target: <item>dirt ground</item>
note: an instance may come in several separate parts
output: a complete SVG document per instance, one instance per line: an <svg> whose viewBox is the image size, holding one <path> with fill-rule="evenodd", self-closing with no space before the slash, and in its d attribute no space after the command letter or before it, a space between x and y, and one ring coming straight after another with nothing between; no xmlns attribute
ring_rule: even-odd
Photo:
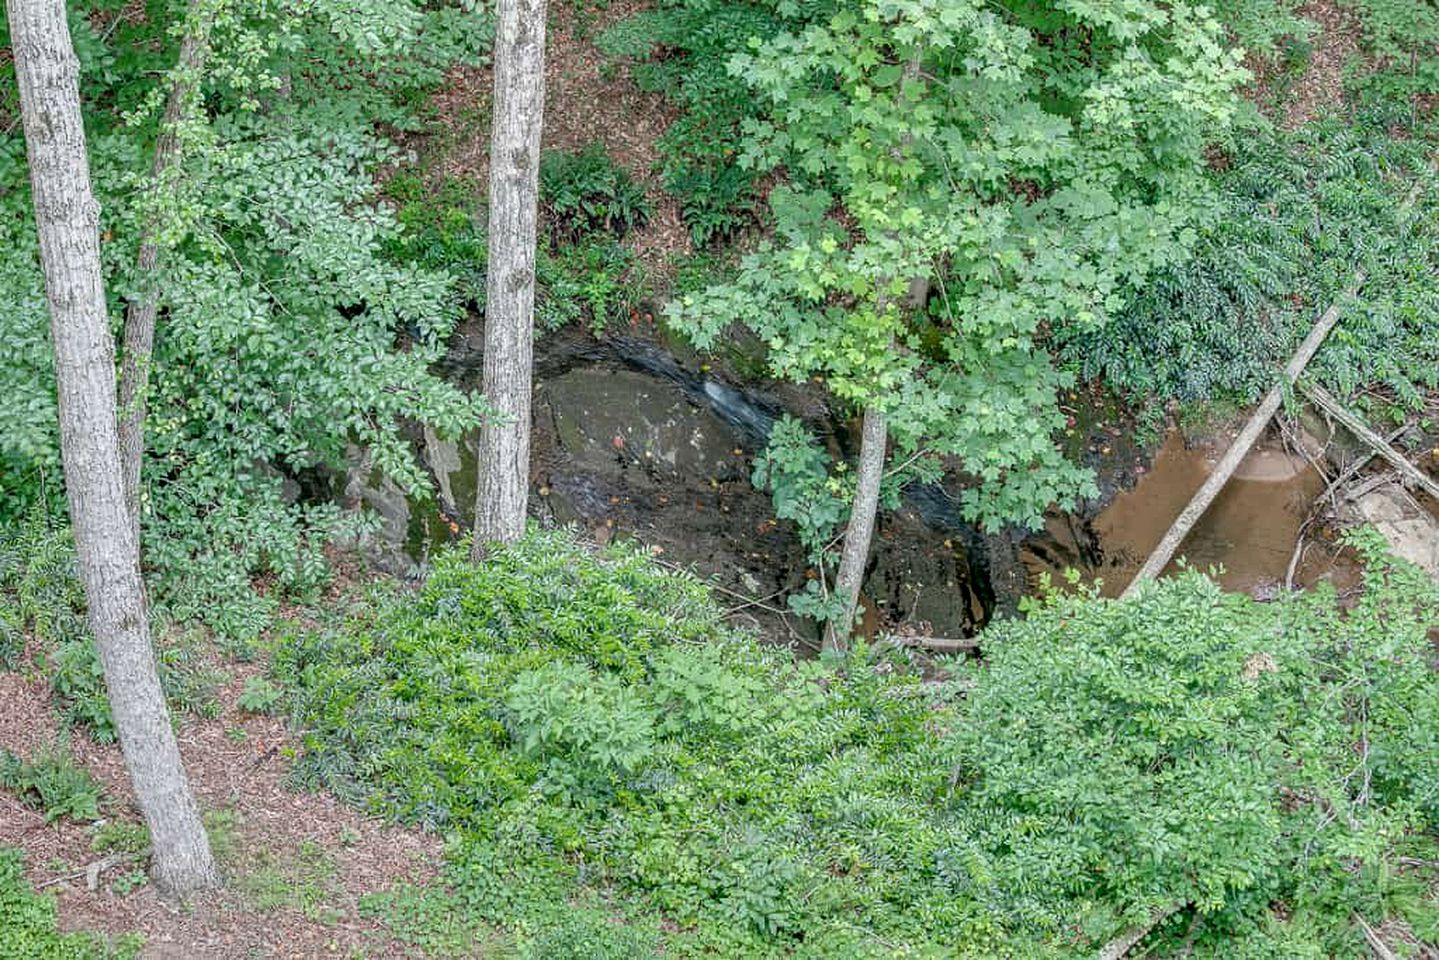
<svg viewBox="0 0 1439 960"><path fill-rule="evenodd" d="M212 663L230 676L217 691L218 715L210 719L182 716L177 734L190 780L203 810L227 883L225 891L179 909L161 899L150 884L129 891L139 863L120 863L102 872L95 890L87 889L86 867L106 858L92 848L96 825L63 820L47 824L43 812L24 806L9 792L0 792L0 846L20 847L30 883L57 897L62 929L144 936L141 958L237 960L253 957L402 956L378 921L360 916L360 897L404 881L423 883L434 876L442 851L438 837L384 825L327 795L296 793L285 786L286 773L299 744L280 718L246 713L235 706L246 679L262 671L257 664L225 661L216 654ZM0 672L0 746L27 758L62 732L45 678L32 668L22 672ZM107 819L140 824L119 749L75 732L70 736L75 759L101 782L108 800L101 814Z"/></svg>
<svg viewBox="0 0 1439 960"><path fill-rule="evenodd" d="M575 152L600 141L612 158L645 185L653 213L649 220L626 237L625 244L633 249L651 277L667 275L673 258L694 252L676 198L664 192L654 168L661 157L656 143L676 117L676 111L662 96L641 91L633 82L628 64L614 61L598 49L592 40L608 27L651 6L644 0L615 0L598 9L592 5L552 4L547 32L545 73L546 97L542 149ZM493 82L490 67L459 66L450 71L443 86L430 101L438 113L439 130L428 135L420 149L433 163L432 172L445 177L459 177L481 186L487 182L490 128L488 120Z"/></svg>

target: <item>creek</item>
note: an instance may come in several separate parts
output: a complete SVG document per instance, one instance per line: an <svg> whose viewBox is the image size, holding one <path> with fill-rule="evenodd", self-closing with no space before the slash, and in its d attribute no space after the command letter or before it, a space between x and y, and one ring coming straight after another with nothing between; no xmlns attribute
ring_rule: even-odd
<svg viewBox="0 0 1439 960"><path fill-rule="evenodd" d="M698 359L650 337L593 338L564 330L537 343L531 470L531 510L542 523L574 525L602 544L624 536L639 541L660 560L692 569L736 599L732 605L768 634L811 642L815 636L798 618L782 616L784 597L815 575L790 524L775 521L769 496L750 484L753 459L779 415L790 413L804 419L839 457L854 449L852 427L830 413L817 389L780 384L745 384L709 371ZM1150 462L1126 442L1125 432L1088 411L1073 451L1098 471L1107 496L1069 513L1051 512L1040 531L984 534L962 518L958 504L959 478L907 488L901 508L881 515L864 589L867 632L897 629L954 637L969 636L1035 588L1041 576L1071 567L1112 595L1123 587L1204 477L1213 458L1172 433ZM1323 481L1303 459L1274 448L1257 449L1181 551L1195 567L1222 565L1224 586L1265 595L1283 583L1301 526ZM452 443L418 430L413 439L436 481L437 498L413 503L392 485L352 475L348 492L372 506L381 518L381 544L392 565L420 567L431 550L468 528L475 494L476 433ZM461 337L443 366L444 376L466 389L477 389L481 368L477 334ZM1299 583L1349 574L1330 552L1310 550L1300 565Z"/></svg>

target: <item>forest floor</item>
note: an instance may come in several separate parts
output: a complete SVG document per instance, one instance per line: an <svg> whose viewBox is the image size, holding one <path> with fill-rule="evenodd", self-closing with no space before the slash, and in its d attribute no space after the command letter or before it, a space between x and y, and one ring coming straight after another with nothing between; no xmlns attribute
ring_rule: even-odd
<svg viewBox="0 0 1439 960"><path fill-rule="evenodd" d="M145 883L132 888L134 864L112 866L90 890L85 868L105 858L94 849L95 825L62 820L49 824L43 814L0 792L0 845L21 847L29 881L57 897L62 928L144 936L141 957L230 960L252 957L403 956L380 922L363 914L360 898L400 882L430 882L437 874L442 853L440 837L388 826L326 795L294 792L286 786L287 774L301 743L281 718L247 712L236 704L247 680L264 672L263 664L239 662L211 648L207 659L227 677L214 693L215 716L181 716L178 733L186 764L229 882L224 890L177 911ZM591 40L600 30L645 6L637 0L616 0L603 9L579 13L568 3L553 7L547 62L546 148L577 149L598 140L647 187L656 214L629 241L648 269L658 271L692 250L676 201L662 191L653 169L658 156L656 141L675 116L661 97L639 91L624 68L612 69ZM490 70L466 67L453 70L435 100L437 127L420 146L433 162L429 174L486 183ZM1353 25L1331 0L1319 0L1301 11L1323 26L1302 76L1280 78L1257 70L1255 100L1272 104L1283 124L1296 127L1342 97L1342 65L1355 48ZM55 740L65 727L51 700L48 680L32 667L0 674L0 746L26 757ZM105 816L139 823L120 751L77 732L71 738L75 759L99 780L109 798Z"/></svg>
<svg viewBox="0 0 1439 960"><path fill-rule="evenodd" d="M603 30L650 7L646 0L614 0L600 7L556 3L550 7L545 66L546 100L542 140L543 149L576 152L596 142L603 144L610 157L643 184L653 212L647 222L629 233L625 240L652 279L667 275L677 259L695 252L676 197L663 190L655 169L661 155L657 142L678 115L678 110L659 94L643 92L634 82L628 65L604 54L593 41ZM491 68L462 65L452 69L430 103L436 112L435 126L412 144L421 154L431 177L463 179L481 188L487 183L490 131L488 118L493 80Z"/></svg>
<svg viewBox="0 0 1439 960"><path fill-rule="evenodd" d="M178 909L161 898L131 863L117 863L101 873L93 890L87 885L86 868L107 858L93 847L99 826L112 820L141 824L118 745L98 743L77 729L67 736L76 762L98 779L105 793L101 823L47 822L44 811L24 806L10 793L0 793L0 846L20 847L30 883L56 896L62 929L144 937L140 958L154 960L236 960L253 957L404 956L379 922L362 914L360 897L403 882L425 883L435 876L443 850L438 836L385 825L326 794L296 792L286 784L287 773L300 748L299 736L279 717L247 712L236 705L248 679L264 673L263 662L238 662L207 643L198 653L221 681L207 700L209 716L180 715L177 738L226 880L225 889ZM19 672L0 672L0 746L27 758L66 735L45 677L28 666ZM342 580L326 602L336 601L354 582ZM22 662L34 663L33 649Z"/></svg>

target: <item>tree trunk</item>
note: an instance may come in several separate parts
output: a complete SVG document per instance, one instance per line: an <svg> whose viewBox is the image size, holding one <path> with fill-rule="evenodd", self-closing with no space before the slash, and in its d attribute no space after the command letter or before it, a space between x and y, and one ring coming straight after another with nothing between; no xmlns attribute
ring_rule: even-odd
<svg viewBox="0 0 1439 960"><path fill-rule="evenodd" d="M846 648L854 624L858 600L873 534L887 445L887 419L883 411L872 405L864 413L856 495L845 535L836 585L842 604L838 618L826 624L823 649L842 650ZM928 295L930 282L927 276L910 277L904 300L905 309L922 309ZM906 63L903 71L905 82L919 78L923 49L919 47ZM912 143L912 136L906 131L901 137L900 148L893 152L894 159L899 162ZM882 296L877 304L879 313L884 314L885 304ZM888 278L881 281L880 287L888 286ZM891 350L897 347L891 339Z"/></svg>
<svg viewBox="0 0 1439 960"><path fill-rule="evenodd" d="M858 480L855 497L845 535L835 589L842 603L839 616L827 624L823 645L827 650L842 650L847 646L855 616L857 603L869 552L877 511L888 437L886 414L876 407L869 407L864 412L861 445L857 467Z"/></svg>
<svg viewBox="0 0 1439 960"><path fill-rule="evenodd" d="M126 500L137 544L140 536L140 473L144 449L143 428L158 305L160 245L157 236L163 226L160 220L172 172L181 160L181 143L177 127L188 111L209 49L210 13L196 11L198 4L192 1L190 17L180 48L177 65L155 148L150 189L151 207L141 239L136 272L138 290L127 306L119 394L119 435Z"/></svg>
<svg viewBox="0 0 1439 960"><path fill-rule="evenodd" d="M544 63L546 0L500 0L495 52L496 59L490 160L487 295L482 390L495 415L487 418L481 430L473 554L479 560L490 543L509 543L524 535L528 486L538 172L544 101Z"/></svg>
<svg viewBox="0 0 1439 960"><path fill-rule="evenodd" d="M78 91L78 63L71 44L63 0L7 0L12 48L21 95L21 106L56 364L61 447L69 506L80 570L120 744L140 806L151 833L154 881L163 892L181 896L217 884L218 876L201 820L189 788L156 671L134 534L125 499L117 428L114 353L101 272L97 206L92 193Z"/></svg>

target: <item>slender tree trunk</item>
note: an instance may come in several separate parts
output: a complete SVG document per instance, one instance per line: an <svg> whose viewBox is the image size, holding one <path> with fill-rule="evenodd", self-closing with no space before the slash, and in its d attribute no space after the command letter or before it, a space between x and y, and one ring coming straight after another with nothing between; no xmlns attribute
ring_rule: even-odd
<svg viewBox="0 0 1439 960"><path fill-rule="evenodd" d="M473 555L479 560L490 543L509 543L524 535L529 475L529 452L538 172L544 101L544 64L546 0L499 0L490 166L487 294L482 392L499 417L487 418L481 432Z"/></svg>
<svg viewBox="0 0 1439 960"><path fill-rule="evenodd" d="M840 617L827 623L823 645L825 649L840 650L846 646L851 632L876 518L888 436L886 415L877 407L869 407L864 412L861 444L857 467L858 484L844 540L835 589L842 603Z"/></svg>
<svg viewBox="0 0 1439 960"><path fill-rule="evenodd" d="M197 10L199 0L192 0L189 22L180 47L175 75L162 119L153 159L150 192L151 206L141 239L136 271L137 293L127 306L119 394L119 435L126 500L137 544L140 537L140 475L144 446L143 432L159 295L160 220L165 194L170 188L173 169L180 163L182 146L178 127L190 108L209 48L210 14Z"/></svg>
<svg viewBox="0 0 1439 960"><path fill-rule="evenodd" d="M855 620L857 603L873 535L888 438L886 415L877 407L869 406L864 414L856 494L843 544L836 588L842 604L838 618L826 624L823 649L842 650L847 646ZM912 277L903 303L906 309L922 308L928 296L929 277ZM922 52L920 48L904 66L904 76L907 82L920 75ZM899 160L912 143L912 136L906 132L901 138L900 149L894 151L895 160ZM882 298L878 304L880 314L884 312L885 305ZM887 277L880 286L887 286Z"/></svg>
<svg viewBox="0 0 1439 960"><path fill-rule="evenodd" d="M157 675L133 529L125 500L116 417L114 347L108 321L99 250L99 209L92 193L78 91L78 63L71 43L63 0L7 0L12 48L19 83L33 197L54 344L63 466L80 570L120 744L140 806L150 830L155 884L168 894L183 895L217 884L218 876L198 810L191 795Z"/></svg>

